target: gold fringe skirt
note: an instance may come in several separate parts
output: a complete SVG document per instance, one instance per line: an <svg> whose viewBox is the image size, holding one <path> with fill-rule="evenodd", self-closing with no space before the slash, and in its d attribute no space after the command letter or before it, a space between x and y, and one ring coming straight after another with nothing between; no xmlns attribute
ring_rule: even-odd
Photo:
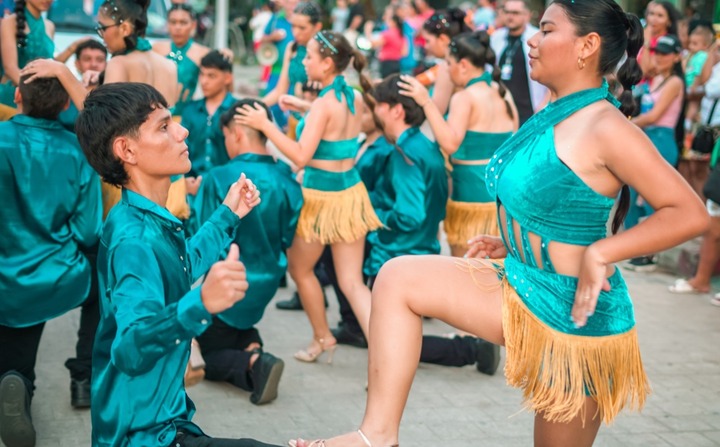
<svg viewBox="0 0 720 447"><path fill-rule="evenodd" d="M499 232L497 218L497 208L496 204L492 202L484 203L460 202L449 199L446 208L446 216L443 224L449 245L454 246L466 247L469 239L478 235L484 234L498 236Z"/></svg>
<svg viewBox="0 0 720 447"><path fill-rule="evenodd" d="M383 227L372 206L365 186L361 181L346 189L339 191L324 191L302 187L304 201L299 218L296 234L307 242L313 242L318 241L324 245L328 245L338 242L353 242L364 237L367 233Z"/></svg>
<svg viewBox="0 0 720 447"><path fill-rule="evenodd" d="M579 415L585 418L584 407L586 397L592 397L598 404L597 416L606 424L611 423L622 409L629 403L630 408L641 410L650 391L650 387L643 367L635 328L622 334L596 337L571 335L552 329L540 320L526 307L506 278L503 282L503 328L507 355L505 373L508 384L514 387L522 388L526 407L535 412L541 413L546 420L559 423L567 423Z"/></svg>

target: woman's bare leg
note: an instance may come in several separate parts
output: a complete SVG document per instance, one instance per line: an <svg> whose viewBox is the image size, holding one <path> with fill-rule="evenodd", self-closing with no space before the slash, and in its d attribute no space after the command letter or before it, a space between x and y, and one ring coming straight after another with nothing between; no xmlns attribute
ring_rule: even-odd
<svg viewBox="0 0 720 447"><path fill-rule="evenodd" d="M347 298L350 304L362 330L366 337L369 338L369 332L368 332L370 317L371 297L371 292L364 282L362 272L363 266L365 238L362 238L358 240L350 243L341 242L333 244L331 247L333 258L333 262L339 287Z"/></svg>
<svg viewBox="0 0 720 447"><path fill-rule="evenodd" d="M320 258L324 249L323 245L318 242L307 242L296 235L292 245L288 250L288 269L293 281L297 284L298 293L313 330L313 341L308 349L311 353L321 351L320 343L316 340L323 339L325 346L336 344L328 325L321 286L314 272L314 267Z"/></svg>
<svg viewBox="0 0 720 447"><path fill-rule="evenodd" d="M421 315L437 318L462 330L472 333L496 344L503 344L502 323L502 293L496 273L492 270L467 272L462 260L441 256L406 256L391 260L383 266L373 288L369 348L369 387L366 411L361 428L374 447L385 447L398 443L399 425L419 359L422 335ZM357 433L350 433L327 441L327 447L366 447ZM310 444L301 442L300 447Z"/></svg>
<svg viewBox="0 0 720 447"><path fill-rule="evenodd" d="M720 217L712 217L710 227L703 237L700 254L699 262L695 276L687 281L696 289L703 292L709 292L712 278L715 269L720 258L720 251L718 245L720 241Z"/></svg>
<svg viewBox="0 0 720 447"><path fill-rule="evenodd" d="M598 407L596 401L587 396L585 407L585 415L584 427L582 415L577 417L568 423L555 423L549 422L543 418L542 414L536 414L534 428L534 447L562 447L567 446L584 447L588 447L592 446L600 426L601 422L599 415L595 416Z"/></svg>

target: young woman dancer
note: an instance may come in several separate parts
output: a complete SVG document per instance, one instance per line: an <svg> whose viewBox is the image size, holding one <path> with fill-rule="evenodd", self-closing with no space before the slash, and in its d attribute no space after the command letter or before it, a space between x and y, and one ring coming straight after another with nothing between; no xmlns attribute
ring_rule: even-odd
<svg viewBox="0 0 720 447"><path fill-rule="evenodd" d="M300 215L296 237L288 253L289 271L298 288L298 292L313 329L313 340L306 350L296 353L295 357L300 361L313 362L325 351L333 351L337 343L328 326L321 287L313 270L326 245L330 245L340 288L348 299L365 334L367 334L370 314L370 291L363 282L362 269L365 235L382 226L373 209L366 189L354 167L354 160L359 148L357 138L360 131L364 105L361 95L348 86L341 74L352 61L366 92L371 89L370 83L361 73L365 63L364 57L352 47L341 34L321 30L308 44L304 63L309 80L320 82L323 87L318 99L314 101L305 120L298 125L299 141L294 141L281 132L267 117L264 111L246 106L235 120L263 132L273 144L297 166L305 168L303 183L304 204Z"/></svg>
<svg viewBox="0 0 720 447"><path fill-rule="evenodd" d="M15 90L20 78L20 71L29 61L39 58L53 58L55 49L54 38L55 28L52 22L43 18L42 13L48 10L52 5L52 1L42 0L15 0L15 12L2 20L2 26L0 30L0 36L2 60L2 70L0 70L0 77L4 77L5 81L0 86L0 104L15 108L14 100ZM78 44L85 39L79 39L56 56L56 60L63 63L74 54Z"/></svg>
<svg viewBox="0 0 720 447"><path fill-rule="evenodd" d="M153 51L173 61L177 66L177 74L180 92L177 102L174 107L173 116L181 116L185 104L192 100L197 87L200 70L200 60L209 53L211 49L194 41L193 36L197 25L195 13L190 5L182 3L173 3L168 12L168 29L170 37L170 41L158 41L153 46ZM225 57L232 59L233 55L231 50L225 49L221 51Z"/></svg>
<svg viewBox="0 0 720 447"><path fill-rule="evenodd" d="M435 12L424 23L422 29L422 35L425 42L424 48L428 54L440 60L436 65L417 76L418 80L427 87L433 86L433 101L442 113L446 113L451 97L454 92L454 87L447 70L447 65L444 61L452 38L460 34L472 31L466 22L466 13L457 7Z"/></svg>
<svg viewBox="0 0 720 447"><path fill-rule="evenodd" d="M464 89L452 95L447 122L430 98L428 92L416 78L404 76L401 86L404 94L413 98L424 110L433 132L442 151L449 156L452 167L452 190L444 223L444 227L453 256L462 257L468 250L468 240L479 234L499 236L496 206L485 185L486 166L494 153L518 128L518 116L504 86L500 80L500 71L496 66L492 73L485 70L486 65L495 66L496 57L490 46L489 35L485 32L462 34L453 38L447 50L446 62L451 79L455 86Z"/></svg>
<svg viewBox="0 0 720 447"><path fill-rule="evenodd" d="M528 407L535 412L535 446L568 445L583 447L592 445L601 422L611 422L627 402L641 408L649 390L639 352L632 305L622 277L613 264L622 259L671 247L702 232L708 225L707 213L697 197L676 171L664 161L641 130L627 120L627 109L618 111L602 77L614 70L627 51L628 59L617 75L625 89L623 104L632 104L629 89L641 76L635 57L642 43L642 28L636 16L627 14L612 0L556 0L546 9L539 32L529 40L533 78L549 88L555 100L525 123L522 128L497 151L488 167L487 183L499 207L502 238L479 239L478 256L506 257L502 260L475 259L464 261L442 256L412 256L393 259L384 266L374 286L369 357L369 391L365 416L359 431L325 441L291 441L298 447L398 446L399 425L417 364L420 349L422 314L434 317L507 348L506 375L511 385L523 388ZM624 191L612 229L618 230L628 205L625 184L633 186L653 205L657 212L634 228L606 238L606 223L619 192Z"/></svg>

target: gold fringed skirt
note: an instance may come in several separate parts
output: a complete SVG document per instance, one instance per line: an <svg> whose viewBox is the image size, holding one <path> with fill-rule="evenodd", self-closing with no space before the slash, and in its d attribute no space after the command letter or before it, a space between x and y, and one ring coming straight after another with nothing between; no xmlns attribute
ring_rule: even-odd
<svg viewBox="0 0 720 447"><path fill-rule="evenodd" d="M492 202L484 203L460 202L449 199L446 208L446 216L443 224L447 239L449 245L454 246L466 247L469 239L478 235L499 235L497 219L497 208L496 204Z"/></svg>
<svg viewBox="0 0 720 447"><path fill-rule="evenodd" d="M650 388L642 363L635 327L623 334L596 337L572 335L552 329L536 317L526 306L505 279L503 303L503 328L507 355L505 373L508 384L523 390L525 406L534 412L541 413L546 420L559 423L567 423L579 415L585 419L584 406L586 397L592 397L598 404L597 414L589 417L599 416L604 423L610 424L626 405L633 409L639 410L643 407Z"/></svg>
<svg viewBox="0 0 720 447"><path fill-rule="evenodd" d="M372 206L367 190L361 181L348 188L340 191L326 191L302 187L304 201L299 218L296 234L307 242L320 241L324 246L338 242L353 242L364 237L367 233L383 227Z"/></svg>

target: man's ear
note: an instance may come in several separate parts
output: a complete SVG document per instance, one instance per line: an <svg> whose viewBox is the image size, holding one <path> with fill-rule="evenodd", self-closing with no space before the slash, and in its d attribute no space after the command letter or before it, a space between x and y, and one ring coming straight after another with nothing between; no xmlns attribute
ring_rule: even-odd
<svg viewBox="0 0 720 447"><path fill-rule="evenodd" d="M15 89L14 96L14 102L17 106L18 110L22 110L22 95L21 95L19 87Z"/></svg>
<svg viewBox="0 0 720 447"><path fill-rule="evenodd" d="M137 160L136 145L133 144L132 140L125 136L122 136L115 139L112 144L112 148L113 154L125 164L133 165L137 165Z"/></svg>

